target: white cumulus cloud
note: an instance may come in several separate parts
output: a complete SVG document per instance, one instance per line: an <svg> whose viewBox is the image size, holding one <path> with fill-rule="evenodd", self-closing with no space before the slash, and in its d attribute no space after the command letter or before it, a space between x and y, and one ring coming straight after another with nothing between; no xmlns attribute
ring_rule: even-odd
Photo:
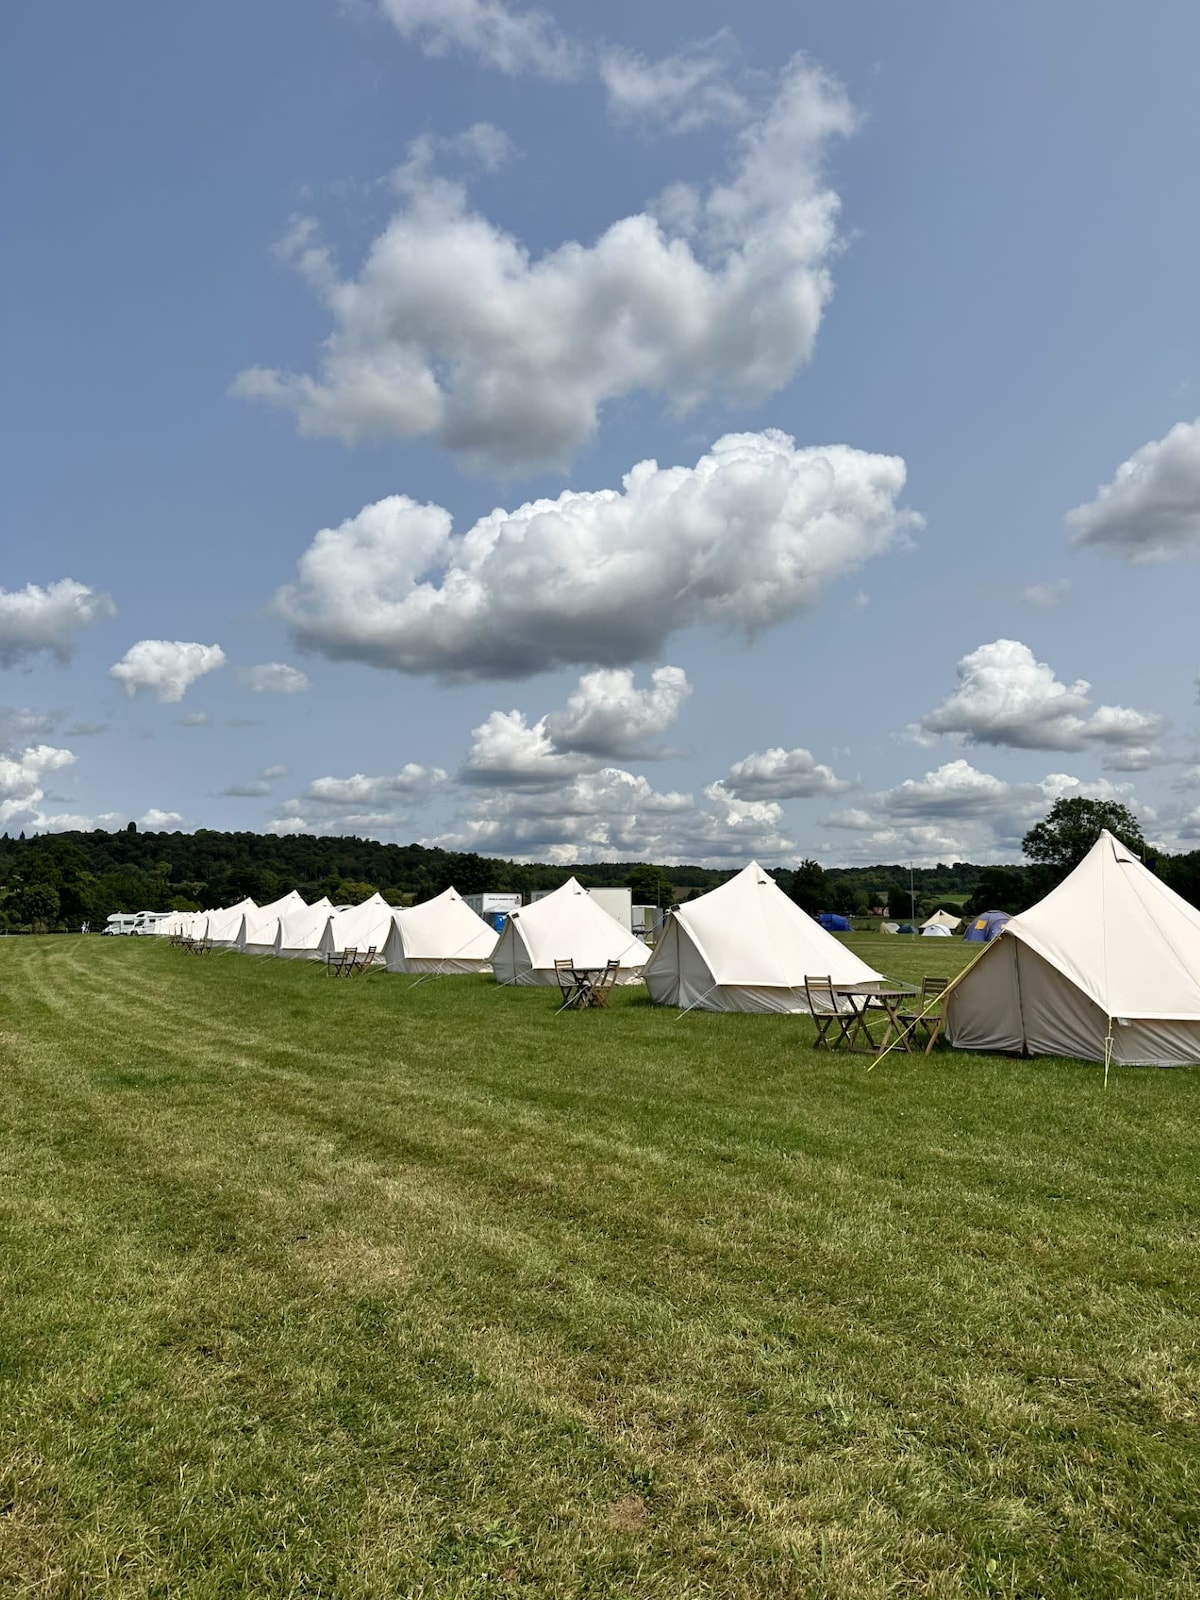
<svg viewBox="0 0 1200 1600"><path fill-rule="evenodd" d="M71 657L78 631L98 621L115 615L116 608L110 596L68 577L44 587L31 583L19 590L8 591L0 588L0 665L11 666L40 651L47 651L64 663Z"/></svg>
<svg viewBox="0 0 1200 1600"><path fill-rule="evenodd" d="M652 860L726 863L758 857L772 860L794 850L794 842L782 834L779 805L739 801L712 784L705 792L705 804L697 805L690 794L655 790L644 776L609 766L579 774L559 785L489 796L487 803L468 807L459 818L456 831L433 841L447 848L476 850L524 859L562 862Z"/></svg>
<svg viewBox="0 0 1200 1600"><path fill-rule="evenodd" d="M314 778L301 797L287 800L278 807L267 831L279 834L349 835L384 838L404 830L412 837L412 815L427 804L432 794L448 779L444 769L409 762L398 773L377 775L356 773L346 777L327 775ZM283 774L282 768L268 768L260 775L263 783Z"/></svg>
<svg viewBox="0 0 1200 1600"><path fill-rule="evenodd" d="M173 811L166 811L156 807L150 807L138 820L138 826L149 831L175 831L180 829L185 821L183 814Z"/></svg>
<svg viewBox="0 0 1200 1600"><path fill-rule="evenodd" d="M578 69L578 50L569 43L552 17L538 8L513 8L497 0L380 0L381 10L403 38L414 40L430 55L442 55L456 48L511 76L526 72L552 79L571 78Z"/></svg>
<svg viewBox="0 0 1200 1600"><path fill-rule="evenodd" d="M1001 638L976 649L958 662L956 688L941 706L921 719L920 728L925 735L950 735L967 743L1030 749L1080 751L1092 746L1106 747L1113 753L1109 762L1138 770L1162 758L1156 746L1167 725L1161 716L1118 706L1091 706L1089 683L1083 679L1064 685L1048 664L1037 660L1027 644Z"/></svg>
<svg viewBox="0 0 1200 1600"><path fill-rule="evenodd" d="M514 710L507 712L496 710L473 730L471 747L459 775L460 781L492 787L540 786L558 783L577 774L587 763L576 756L558 751L549 735L545 716L530 724L522 711Z"/></svg>
<svg viewBox="0 0 1200 1600"><path fill-rule="evenodd" d="M344 278L310 225L293 230L292 261L327 306L333 322L317 377L257 367L242 372L233 389L294 411L304 431L352 439L372 434L427 435L473 462L506 471L565 463L593 433L603 404L640 390L663 394L683 410L714 394L739 403L758 402L786 384L811 354L832 284L829 263L837 241L838 198L822 177L822 156L832 136L851 132L855 117L840 87L799 57L787 67L774 101L761 118L740 131L733 175L705 191L675 184L665 205L621 218L591 244L570 241L538 257L472 208L462 186L431 175L424 145L399 175L406 202L371 247L357 277Z"/></svg>
<svg viewBox="0 0 1200 1600"><path fill-rule="evenodd" d="M683 668L666 666L653 670L649 689L637 689L631 669L602 670L582 675L564 710L546 717L546 731L557 749L611 759L654 754L661 735L676 722L692 690Z"/></svg>
<svg viewBox="0 0 1200 1600"><path fill-rule="evenodd" d="M189 642L146 639L133 644L120 661L110 667L110 675L122 683L130 697L143 690L153 691L161 703L178 703L191 685L202 676L223 667L226 657L220 646Z"/></svg>
<svg viewBox="0 0 1200 1600"><path fill-rule="evenodd" d="M408 762L399 773L392 775L370 776L357 774L344 778L329 776L318 777L311 782L306 792L308 799L331 805L377 806L399 798L425 797L435 787L445 781L447 775L442 769Z"/></svg>
<svg viewBox="0 0 1200 1600"><path fill-rule="evenodd" d="M621 46L602 51L596 64L607 95L609 110L616 119L661 128L669 132L684 133L711 122L737 124L749 120L750 104L737 80L744 75L739 49L732 31L726 28L706 39L691 42L674 53L654 60Z"/></svg>
<svg viewBox="0 0 1200 1600"><path fill-rule="evenodd" d="M368 506L337 528L322 530L300 560L298 581L280 590L275 602L299 644L333 657L448 678L523 677L563 664L621 666L656 654L666 636L700 623L751 635L813 606L826 584L894 546L920 519L896 507L905 479L904 461L839 445L800 449L784 433L768 432L723 436L694 467L661 468L651 460L632 468L619 491L576 492L493 512L455 539L448 511L398 495Z"/></svg>
<svg viewBox="0 0 1200 1600"><path fill-rule="evenodd" d="M829 766L816 762L810 751L801 747L788 750L781 747L773 747L763 752L751 754L733 765L721 783L724 792L744 800L774 801L839 793L853 786L849 780L840 779Z"/></svg>
<svg viewBox="0 0 1200 1600"><path fill-rule="evenodd" d="M77 758L67 749L45 745L34 745L8 755L0 755L0 824L7 830L10 826L19 829L40 827L43 821L40 804L45 798L45 783L50 774L74 763Z"/></svg>
<svg viewBox="0 0 1200 1600"><path fill-rule="evenodd" d="M310 686L308 677L301 670L280 661L238 668L238 678L256 693L269 692L291 695L307 690Z"/></svg>
<svg viewBox="0 0 1200 1600"><path fill-rule="evenodd" d="M676 720L692 689L682 668L666 666L653 671L650 688L638 689L632 671L620 669L583 674L563 711L550 713L531 723L522 711L494 711L473 731L471 748L458 777L463 782L494 787L552 786L586 771L594 771L617 757L656 757L665 754L657 741Z"/></svg>
<svg viewBox="0 0 1200 1600"><path fill-rule="evenodd" d="M1070 774L1052 773L1036 782L1010 783L959 759L888 789L865 795L860 804L831 814L826 820L830 826L859 836L855 843L840 850L842 859L866 863L1011 860L1019 858L1021 837L1063 796L1132 801L1130 786L1102 779L1088 784Z"/></svg>
<svg viewBox="0 0 1200 1600"><path fill-rule="evenodd" d="M1147 443L1119 466L1113 480L1101 488L1095 500L1076 507L1066 516L1076 544L1104 547L1135 562L1162 561L1200 552L1200 418L1192 422L1176 424L1162 439Z"/></svg>

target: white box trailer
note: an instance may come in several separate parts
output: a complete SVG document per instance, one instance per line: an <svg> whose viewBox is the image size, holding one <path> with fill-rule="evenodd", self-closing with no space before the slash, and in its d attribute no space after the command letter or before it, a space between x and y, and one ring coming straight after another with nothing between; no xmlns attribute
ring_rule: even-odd
<svg viewBox="0 0 1200 1600"><path fill-rule="evenodd" d="M633 904L632 909L632 932L644 941L654 942L660 932L665 914L661 908L652 904Z"/></svg>
<svg viewBox="0 0 1200 1600"><path fill-rule="evenodd" d="M513 911L522 909L522 898L521 893L496 892L462 895L461 900L472 910L499 931L505 918Z"/></svg>
<svg viewBox="0 0 1200 1600"><path fill-rule="evenodd" d="M585 891L596 903L619 923L629 933L634 933L633 918L632 889L620 887L604 887L602 888L589 888ZM554 892L550 890L533 891L530 896L531 904Z"/></svg>

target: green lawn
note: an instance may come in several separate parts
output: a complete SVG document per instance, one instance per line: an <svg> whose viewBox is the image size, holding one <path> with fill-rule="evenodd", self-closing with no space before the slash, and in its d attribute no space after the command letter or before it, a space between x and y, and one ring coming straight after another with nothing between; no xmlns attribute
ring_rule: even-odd
<svg viewBox="0 0 1200 1600"><path fill-rule="evenodd" d="M808 1020L662 1012L625 990L609 1012L555 1015L556 994L470 979L331 981L310 964L185 955L153 940L0 939L2 1257L0 1594L33 1597L634 1597L1177 1596L1200 1594L1200 1400L1196 1190L1200 1071L1117 1070L1106 1093L1098 1066L957 1056L868 1058L813 1052ZM962 943L860 936L849 942L893 977L955 969Z"/></svg>

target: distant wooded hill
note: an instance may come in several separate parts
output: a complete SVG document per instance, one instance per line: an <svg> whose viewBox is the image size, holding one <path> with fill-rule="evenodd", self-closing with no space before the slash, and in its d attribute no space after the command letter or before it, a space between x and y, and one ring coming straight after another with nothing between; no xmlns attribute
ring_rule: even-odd
<svg viewBox="0 0 1200 1600"><path fill-rule="evenodd" d="M132 824L122 832L78 832L0 839L0 926L78 926L83 920L101 921L115 910L205 908L230 904L248 895L262 904L294 889L311 901L324 893L336 903L360 901L377 890L395 905L425 900L452 884L462 893L553 889L574 874L586 887L629 883L637 900L665 905L723 883L730 871L697 866L656 865L639 862L563 865L528 864L412 844L400 845L347 836L277 836L246 832L142 833ZM862 914L887 904L895 916L910 914L909 868L898 864L826 869L809 860L792 869L774 869L775 880L807 910ZM1018 911L1028 902L1031 882L1027 869L956 863L915 869L911 880L919 916L941 904L965 911L988 908ZM1157 871L1194 904L1200 903L1200 851L1189 856L1159 857Z"/></svg>

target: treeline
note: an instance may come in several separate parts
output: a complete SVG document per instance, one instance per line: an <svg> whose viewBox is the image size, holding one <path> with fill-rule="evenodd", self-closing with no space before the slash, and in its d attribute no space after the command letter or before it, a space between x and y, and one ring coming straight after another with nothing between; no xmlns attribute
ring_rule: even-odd
<svg viewBox="0 0 1200 1600"><path fill-rule="evenodd" d="M348 836L283 836L198 830L194 833L142 833L133 824L119 832L92 831L0 839L0 928L99 926L113 912L143 909L210 909L250 897L262 905L294 890L311 902L324 894L336 903L356 903L379 891L392 904L420 903L453 884L463 894L500 890L523 894L556 887L575 874L587 887L631 883L637 895L667 906L680 894L714 887L729 874L700 867L649 868L643 863L565 866L533 865L412 844L404 846Z"/></svg>
<svg viewBox="0 0 1200 1600"><path fill-rule="evenodd" d="M132 823L127 829L0 839L0 928L99 926L112 912L145 909L209 909L250 897L262 905L294 889L310 901L326 895L336 903L357 903L378 890L393 904L420 903L453 884L462 893L501 891L522 893L555 888L573 874L586 886L630 885L636 900L666 906L723 883L730 872L701 866L660 866L637 862L565 865L525 864L473 853L339 836L284 836L199 830L194 833L140 833ZM827 869L812 860L772 873L782 888L810 913L824 910L864 916L886 907L894 917L924 916L940 905L969 914L989 908L1017 912L1040 898L1048 886L1038 867L944 864L912 871L900 864ZM1200 906L1200 852L1150 859L1155 871L1192 903Z"/></svg>

